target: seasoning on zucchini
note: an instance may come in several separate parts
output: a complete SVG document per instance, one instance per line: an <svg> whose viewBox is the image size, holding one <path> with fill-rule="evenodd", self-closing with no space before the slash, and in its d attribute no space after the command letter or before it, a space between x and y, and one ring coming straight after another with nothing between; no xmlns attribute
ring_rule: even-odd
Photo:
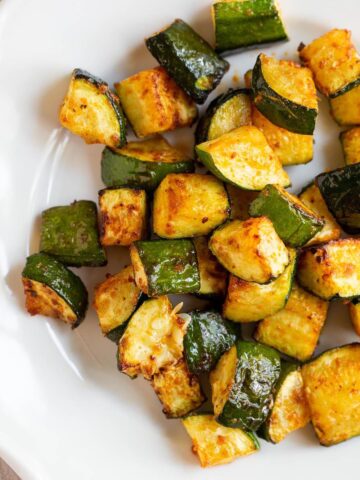
<svg viewBox="0 0 360 480"><path fill-rule="evenodd" d="M105 280L96 287L94 295L93 305L97 313L101 330L104 335L111 340L117 343L125 330L128 321L140 302L142 296L142 292L137 286L135 282L133 269L131 265L125 267L118 273L114 275L107 275Z"/></svg>
<svg viewBox="0 0 360 480"><path fill-rule="evenodd" d="M276 279L266 284L261 284L253 282L248 282L234 276L230 275L226 299L223 308L223 313L224 317L235 322L244 323L258 321L266 317L274 314L285 307L287 301L292 287L296 264L297 254L295 249L289 249L290 262L281 275Z"/></svg>
<svg viewBox="0 0 360 480"><path fill-rule="evenodd" d="M247 220L249 217L248 211L250 203L255 199L259 192L248 190L244 190L237 187L231 184L226 184L226 189L228 194L230 205L231 212L230 215L231 220Z"/></svg>
<svg viewBox="0 0 360 480"><path fill-rule="evenodd" d="M200 277L195 248L193 242L188 239L181 239L177 240L164 240L138 241L131 245L130 250L130 256L134 270L136 283L141 290L150 297L173 293L174 294L197 293L200 289Z"/></svg>
<svg viewBox="0 0 360 480"><path fill-rule="evenodd" d="M213 176L194 173L185 174L168 174L154 193L153 216L153 230L159 236L165 238L179 238L206 235L226 221L230 213L230 207L228 197L223 183Z"/></svg>
<svg viewBox="0 0 360 480"><path fill-rule="evenodd" d="M229 63L218 55L209 44L186 23L180 19L176 19L171 25L150 37L146 39L146 46L162 67L166 69L168 73L184 91L198 103L201 104L205 102L208 96L216 87L220 82L222 78L229 68Z"/></svg>
<svg viewBox="0 0 360 480"><path fill-rule="evenodd" d="M302 375L312 423L321 445L328 446L333 445L360 434L360 375L359 371L360 359L360 343L354 343L326 351L313 361L302 367Z"/></svg>
<svg viewBox="0 0 360 480"><path fill-rule="evenodd" d="M229 427L239 427L248 430L256 431L267 418L273 401L272 392L280 374L280 358L278 353L273 349L264 345L258 344L252 342L238 341L231 349L222 356L217 365L210 375L210 380L212 391L212 401L216 418L219 423Z"/></svg>
<svg viewBox="0 0 360 480"><path fill-rule="evenodd" d="M360 336L360 307L359 298L354 301L349 303L348 305L350 318L354 329L355 333Z"/></svg>
<svg viewBox="0 0 360 480"><path fill-rule="evenodd" d="M253 126L243 126L225 134L214 140L208 141L196 146L196 153L201 162L216 176L226 182L247 190L262 190L268 183L278 184L285 187L289 186L291 182L288 175L283 169L280 162L268 144L264 135L259 129Z"/></svg>
<svg viewBox="0 0 360 480"><path fill-rule="evenodd" d="M260 54L257 59L252 74L252 86L254 97L254 104L259 111L274 124L292 132L304 135L312 135L314 131L318 108L317 103L316 91L311 72L308 68L303 67L291 61L279 60L275 58Z"/></svg>
<svg viewBox="0 0 360 480"><path fill-rule="evenodd" d="M212 414L199 414L197 415L191 415L181 421L184 426L192 441L192 451L198 456L201 466L206 467L229 463L240 457L255 453L260 447L255 435L250 432L246 432L239 428L230 428L220 425L216 420Z"/></svg>
<svg viewBox="0 0 360 480"><path fill-rule="evenodd" d="M55 257L64 264L77 267L84 266L101 266L106 265L107 261L105 251L101 245L99 239L97 212L96 204L93 201L82 200L74 201L71 205L52 207L42 212L42 221L40 243L40 251L51 255Z"/></svg>
<svg viewBox="0 0 360 480"><path fill-rule="evenodd" d="M104 144L110 147L120 147L126 143L126 121L120 105L119 98L109 88L108 84L101 79L84 70L79 69L75 69L72 74L69 88L60 110L59 117L61 125L73 133L83 138L85 142L89 144L98 143Z"/></svg>
<svg viewBox="0 0 360 480"><path fill-rule="evenodd" d="M226 223L225 226L219 227L212 235L209 242L210 249L224 267L233 274L249 282L266 283L276 278L283 273L290 260L288 251L284 244L277 234L271 221L265 217L253 218L244 221L236 220Z"/></svg>
<svg viewBox="0 0 360 480"><path fill-rule="evenodd" d="M304 245L322 229L325 221L313 212L296 197L277 185L267 185L254 201L250 204L249 211L250 216L254 217L265 216L271 220L277 233L284 243L292 247L300 247Z"/></svg>
<svg viewBox="0 0 360 480"><path fill-rule="evenodd" d="M356 125L360 125L360 85L351 89L347 92L334 98L329 99L331 113L336 122L341 126L348 125L346 126Z"/></svg>
<svg viewBox="0 0 360 480"><path fill-rule="evenodd" d="M210 250L208 246L208 237L196 237L193 241L195 247L200 277L200 288L196 295L213 298L223 298L225 295L227 283L227 272L220 264Z"/></svg>
<svg viewBox="0 0 360 480"><path fill-rule="evenodd" d="M43 253L37 253L28 257L22 273L22 280L26 302L26 310L32 315L38 314L54 318L59 319L69 324L74 328L78 326L84 318L88 304L88 294L85 286L80 278L53 257Z"/></svg>
<svg viewBox="0 0 360 480"><path fill-rule="evenodd" d="M125 113L137 137L143 137L172 130L183 127L191 126L197 118L197 108L191 99L183 91L167 73L165 69L161 67L157 67L149 70L142 71L114 85L115 86Z"/></svg>
<svg viewBox="0 0 360 480"><path fill-rule="evenodd" d="M340 139L344 155L345 164L348 165L358 163L360 163L360 127L355 127L348 130L344 131L340 133Z"/></svg>

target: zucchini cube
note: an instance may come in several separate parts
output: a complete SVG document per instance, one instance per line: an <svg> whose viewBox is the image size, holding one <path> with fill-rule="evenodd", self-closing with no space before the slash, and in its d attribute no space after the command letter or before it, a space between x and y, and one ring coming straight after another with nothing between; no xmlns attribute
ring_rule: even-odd
<svg viewBox="0 0 360 480"><path fill-rule="evenodd" d="M358 163L360 163L360 127L355 127L348 130L344 131L340 133L340 139L344 155L345 164L348 165Z"/></svg>
<svg viewBox="0 0 360 480"><path fill-rule="evenodd" d="M330 110L332 115L335 121L341 126L351 126L360 124L360 85L352 88L348 91L334 98L329 98Z"/></svg>
<svg viewBox="0 0 360 480"><path fill-rule="evenodd" d="M227 283L227 278L228 276L226 271L217 260L215 256L211 252L208 246L208 237L197 237L192 240L195 247L200 279L200 288L196 295L201 297L212 298L223 298L225 295Z"/></svg>

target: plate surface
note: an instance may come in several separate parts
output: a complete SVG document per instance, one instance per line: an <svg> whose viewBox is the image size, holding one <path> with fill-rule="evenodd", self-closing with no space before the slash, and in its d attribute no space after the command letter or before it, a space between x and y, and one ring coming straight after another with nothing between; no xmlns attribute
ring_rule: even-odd
<svg viewBox="0 0 360 480"><path fill-rule="evenodd" d="M132 381L117 371L115 358L116 346L101 336L94 313L90 311L84 323L74 332L58 322L40 317L30 317L24 311L20 275L26 255L38 249L39 214L45 208L83 198L96 200L97 192L102 187L99 165L101 146L88 146L59 127L57 116L58 107L66 90L70 72L75 67L84 68L112 83L145 68L155 66L155 62L144 46L143 38L179 17L188 22L211 42L213 34L210 13L210 0L139 0L132 2L109 0L3 0L0 4L0 65L2 87L0 91L0 197L0 272L1 313L0 318L0 455L25 479L68 480L105 480L125 476L130 479L143 473L149 479L225 479L244 478L299 479L307 475L329 479L352 473L357 468L360 438L328 449L319 446L310 427L293 434L278 447L262 442L262 452L227 466L202 471L190 449L190 441L178 420L165 420L157 399L148 383L141 380ZM301 40L306 43L333 27L352 29L356 41L360 4L354 0L335 1L281 0L282 10L292 41L262 50L295 60L297 47ZM315 158L309 165L288 168L296 192L319 172L343 164L338 138L339 130L330 117L326 100L322 98L316 132ZM344 306L334 302L317 351L356 340ZM258 50L229 57L232 67L216 93L237 85L244 72L253 66ZM90 290L109 272L114 273L128 261L126 250L111 250L109 267L79 271ZM191 151L192 135L189 129L168 137Z"/></svg>

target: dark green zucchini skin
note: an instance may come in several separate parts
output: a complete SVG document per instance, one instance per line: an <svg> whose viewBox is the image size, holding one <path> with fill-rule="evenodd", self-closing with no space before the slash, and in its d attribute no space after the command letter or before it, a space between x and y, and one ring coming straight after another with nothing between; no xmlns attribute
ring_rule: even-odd
<svg viewBox="0 0 360 480"><path fill-rule="evenodd" d="M101 175L103 183L108 187L119 187L124 186L144 189L148 191L152 191L156 189L167 174L174 173L194 173L194 163L191 161L184 161L171 163L159 162L149 162L137 159L137 158L119 154L107 147L102 151L101 168Z"/></svg>
<svg viewBox="0 0 360 480"><path fill-rule="evenodd" d="M106 265L107 261L105 251L99 241L97 210L96 204L92 201L83 200L74 202L70 205L53 207L42 212L42 223L40 243L40 251L52 255L66 265L78 267L85 266L101 266Z"/></svg>
<svg viewBox="0 0 360 480"><path fill-rule="evenodd" d="M314 131L317 114L317 110L293 102L281 96L275 91L270 86L266 81L262 73L260 54L256 61L252 74L252 87L254 98L254 104L259 111L274 124L279 126L292 132L307 135L312 135Z"/></svg>
<svg viewBox="0 0 360 480"><path fill-rule="evenodd" d="M236 344L238 361L233 385L228 398L220 415L217 420L222 424L229 427L238 427L255 432L266 419L269 413L271 407L273 390L280 374L280 355L273 349L264 345L247 341L238 341Z"/></svg>
<svg viewBox="0 0 360 480"><path fill-rule="evenodd" d="M21 275L24 277L46 285L59 295L69 306L76 315L77 321L72 325L72 329L78 326L84 318L88 305L88 293L86 288L81 279L55 258L44 253L38 253L27 257L26 264Z"/></svg>
<svg viewBox="0 0 360 480"><path fill-rule="evenodd" d="M180 19L176 19L170 26L156 34L146 39L146 45L150 52L176 82L196 102L200 104L204 103L211 92L220 82L222 78L229 68L229 63L220 57L206 41L201 37L186 23Z"/></svg>
<svg viewBox="0 0 360 480"><path fill-rule="evenodd" d="M360 78L357 78L357 79L352 82L351 82L335 92L328 97L333 98L335 98L340 96L348 92L354 88L358 87L360 84Z"/></svg>
<svg viewBox="0 0 360 480"><path fill-rule="evenodd" d="M318 187L330 211L346 233L352 234L356 234L360 233L360 164L352 164L329 172L325 172L317 176L315 180Z"/></svg>
<svg viewBox="0 0 360 480"><path fill-rule="evenodd" d="M117 344L118 344L121 338L125 331L128 324L129 320L128 320L123 323L106 334L106 338L107 338Z"/></svg>

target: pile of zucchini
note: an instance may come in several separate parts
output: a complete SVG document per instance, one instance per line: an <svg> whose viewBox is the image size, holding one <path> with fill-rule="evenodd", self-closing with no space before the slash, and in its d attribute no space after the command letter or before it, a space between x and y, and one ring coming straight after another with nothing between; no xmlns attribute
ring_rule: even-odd
<svg viewBox="0 0 360 480"><path fill-rule="evenodd" d="M193 125L199 116L196 104L203 104L225 75L230 65L221 55L288 38L277 6L274 0L215 0L212 9L215 31L215 49L179 18L166 28L146 39L146 46L160 65L115 83L116 93L102 80L81 69L74 69L59 117L62 125L89 143L104 144L101 160L101 177L105 186L98 194L99 217L96 204L88 199L46 209L42 214L39 252L28 257L22 275L28 313L58 318L76 328L84 318L89 301L85 283L68 267L101 267L107 264L106 247L128 247L130 264L114 275L108 275L95 289L93 301L102 333L118 345L117 360L119 370L131 378L141 375L150 382L168 418L181 418L202 466L222 464L259 450L257 435L275 444L310 421L321 444L329 446L360 434L360 343L355 343L330 350L313 359L331 300L339 299L348 304L355 331L360 335L360 239L355 237L360 231L360 60L347 30L332 30L299 50L302 64L259 54L252 70L245 73L245 87L228 90L212 100L196 125L194 155L208 173L198 173L195 161L161 137L164 132ZM313 137L318 109L316 88L330 99L331 113L339 124L353 127L340 133L346 165L331 172L321 173L296 196L286 190L292 182L283 166L308 163L313 157ZM181 314L182 304L169 295L191 294L208 300L207 308ZM241 324L254 322L255 327L252 340L242 338ZM140 140L127 142L127 122ZM206 404L205 390L209 384L212 392Z"/></svg>

